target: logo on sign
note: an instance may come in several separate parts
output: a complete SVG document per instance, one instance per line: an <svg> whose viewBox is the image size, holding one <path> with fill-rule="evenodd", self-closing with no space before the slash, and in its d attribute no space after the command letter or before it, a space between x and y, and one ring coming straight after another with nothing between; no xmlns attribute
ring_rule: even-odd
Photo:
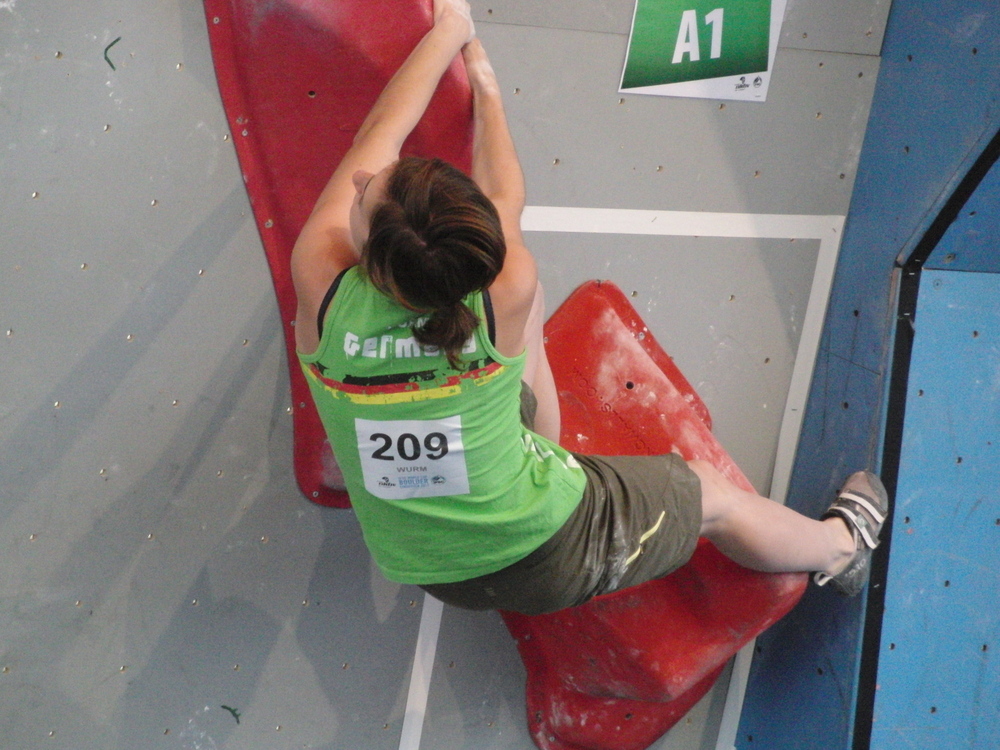
<svg viewBox="0 0 1000 750"><path fill-rule="evenodd" d="M418 489L427 487L429 484L429 479L425 476L408 476L399 478L399 487L403 489Z"/></svg>

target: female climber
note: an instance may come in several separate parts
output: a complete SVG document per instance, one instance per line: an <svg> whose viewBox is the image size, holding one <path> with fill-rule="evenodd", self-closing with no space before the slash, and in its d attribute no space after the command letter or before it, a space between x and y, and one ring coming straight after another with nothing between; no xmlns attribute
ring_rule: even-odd
<svg viewBox="0 0 1000 750"><path fill-rule="evenodd" d="M439 599L461 607L541 613L579 604L594 596L665 575L687 561L702 535L735 561L753 569L776 572L813 571L848 594L858 592L867 580L868 562L887 512L887 495L876 477L864 471L853 475L822 521L812 520L767 499L737 488L705 461L685 462L679 455L598 457L573 454L559 447L559 415L555 388L542 343L543 306L535 265L518 226L525 199L524 180L504 114L499 87L464 0L434 0L434 23L386 86L320 196L293 249L292 270L298 304L295 344L372 557L389 580L417 584ZM402 144L421 118L441 78L457 55L462 54L474 100L473 160L470 177L441 161L399 157Z"/></svg>

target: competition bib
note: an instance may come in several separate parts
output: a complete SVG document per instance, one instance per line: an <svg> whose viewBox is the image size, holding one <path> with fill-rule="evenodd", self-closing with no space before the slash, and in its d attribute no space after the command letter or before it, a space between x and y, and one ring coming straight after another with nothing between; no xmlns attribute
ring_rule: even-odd
<svg viewBox="0 0 1000 750"><path fill-rule="evenodd" d="M456 416L440 420L401 420L389 421L354 419L365 487L374 496L389 500L469 494L469 482L462 438L461 416Z"/></svg>

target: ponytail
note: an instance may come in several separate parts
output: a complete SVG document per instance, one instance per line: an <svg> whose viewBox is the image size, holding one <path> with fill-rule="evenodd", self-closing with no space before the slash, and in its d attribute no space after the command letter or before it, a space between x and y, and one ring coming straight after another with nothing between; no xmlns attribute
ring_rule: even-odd
<svg viewBox="0 0 1000 750"><path fill-rule="evenodd" d="M444 350L451 368L461 369L460 352L481 321L463 301L469 294L487 288L501 271L505 254L505 244L498 214L494 206L469 177L442 161L408 157L398 162L386 184L386 200L372 212L369 234L361 252L361 262L368 277L375 287L409 309L429 315L413 330L418 343Z"/></svg>
<svg viewBox="0 0 1000 750"><path fill-rule="evenodd" d="M462 369L458 355L466 344L480 323L479 317L463 302L460 301L453 306L433 311L422 325L413 329L415 339L422 345L436 346L444 350L450 366L454 369Z"/></svg>

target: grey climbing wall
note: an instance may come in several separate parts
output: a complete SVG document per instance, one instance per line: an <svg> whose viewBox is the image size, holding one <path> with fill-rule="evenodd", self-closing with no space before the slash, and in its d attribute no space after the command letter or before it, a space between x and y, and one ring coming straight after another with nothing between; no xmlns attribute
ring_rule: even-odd
<svg viewBox="0 0 1000 750"><path fill-rule="evenodd" d="M201 4L193 0L81 0L71 3L0 0L0 711L2 746L14 750L390 748L419 746L404 722L423 597L417 589L385 582L370 564L351 512L317 508L298 495L291 472L291 408L277 308L216 87ZM854 0L833 10L820 0L790 1L767 104L676 100L617 94L633 0L474 1L475 16L505 88L511 124L525 164L531 206L663 210L719 221L729 235L682 230L653 235L527 227L553 307L585 278L608 278L619 284L710 405L721 440L763 492L770 488L808 307L823 312L811 285L838 218L846 214L876 73L887 1ZM524 721L523 669L498 616L445 610L428 692L421 748L531 748ZM724 680L657 748L714 748L728 688ZM733 216L795 217L797 230L733 231Z"/></svg>

